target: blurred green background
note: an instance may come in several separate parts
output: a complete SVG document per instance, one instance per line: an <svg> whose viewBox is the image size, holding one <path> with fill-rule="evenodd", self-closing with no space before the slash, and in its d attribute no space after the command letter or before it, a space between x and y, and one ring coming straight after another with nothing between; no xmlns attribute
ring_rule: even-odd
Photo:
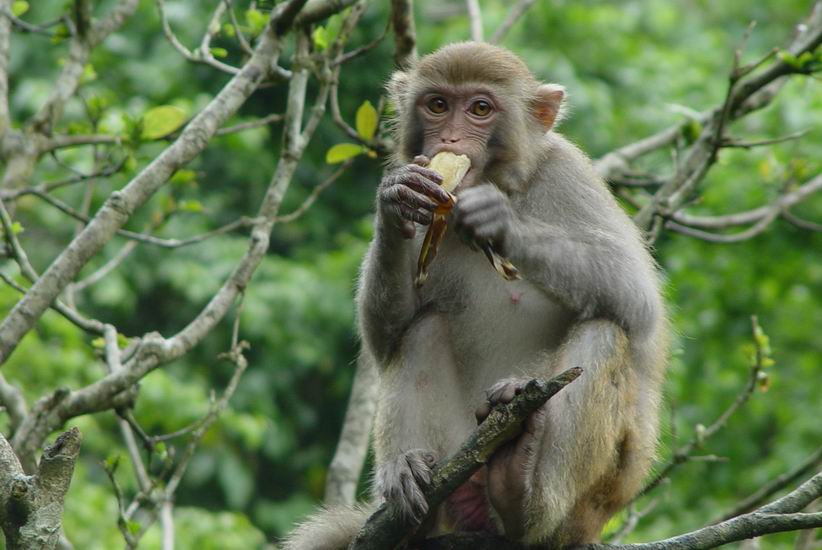
<svg viewBox="0 0 822 550"><path fill-rule="evenodd" d="M229 409L206 436L178 492L175 513L179 549L255 548L277 539L319 502L349 392L356 349L352 298L358 265L370 236L374 189L380 177L381 162L363 156L300 220L275 227L270 250L247 293L240 336L250 341L249 366ZM656 244L656 256L665 274L672 317L678 336L666 386L666 410L660 456L667 457L671 446L671 403L680 442L692 436L695 425L712 421L743 387L747 376L750 350L750 315L755 313L770 338L776 365L769 368L770 384L699 452L727 457L727 462L686 464L658 492L659 504L630 537L633 542L662 538L702 526L769 479L797 463L822 442L822 337L822 237L778 221L763 235L738 245L715 245L665 233ZM717 106L724 96L732 55L751 19L758 21L743 58L749 61L788 41L811 2L798 0L733 2L651 0L616 2L538 1L503 43L523 57L539 78L567 86L573 111L561 130L595 157L682 120L690 112ZM229 273L246 247L246 236L232 233L176 252L141 245L117 271L83 293L78 306L132 337L153 329L171 335L196 314ZM100 104L104 130L116 133L153 106L174 104L193 114L228 80L225 74L186 62L163 38L153 1L142 1L137 14L93 54L81 95ZM752 150L726 150L704 182L702 199L692 212L727 213L758 206L775 197L787 179L803 182L822 170L822 84L810 78L794 78L770 107L733 126L732 134L756 140L808 129L804 139ZM138 231L172 204L186 204L157 233L183 238L255 212L276 162L281 128L275 125L215 139L205 152L136 214L127 227ZM78 549L120 548L115 497L101 465L110 455L123 454L118 477L127 492L135 487L112 412L73 420L86 436L66 507L65 530ZM228 348L231 326L226 323L187 357L149 375L143 382L135 415L147 432L158 434L177 430L205 414L211 389L224 387L233 368L216 356ZM61 385L78 387L105 372L91 338L50 311L17 349L3 373L33 400ZM67 47L40 36L13 35L10 79L12 110L18 121L33 113L46 98ZM25 230L20 237L38 271L44 269L74 235L75 223L32 196L18 201L17 215ZM375 104L393 67L391 39L342 69L341 110L351 124L358 105L367 99ZM462 0L420 0L415 5L420 53L469 36ZM327 116L301 163L282 210L293 210L334 168L323 161L328 148L347 139ZM197 44L215 2L169 0L166 7L176 31L187 44ZM92 211L164 148L153 142L136 149L125 173L97 182ZM257 92L242 109L236 122L284 110L284 90L272 87ZM386 2L372 2L349 46L364 44L380 34L387 20ZM42 22L62 12L64 0L36 0L24 18ZM482 2L487 36L506 15L510 2ZM60 151L58 162L86 170L91 169L89 147ZM86 132L82 102L70 101L63 130ZM67 176L55 159L45 158L35 176L35 183ZM672 170L668 151L645 160L644 166L664 176ZM822 195L795 210L807 219L822 220ZM116 253L125 242L117 238L85 270L86 275ZM15 291L0 285L0 312L8 311L19 297ZM56 195L74 205L80 202L83 189L70 186ZM228 60L238 60L234 42L222 35L212 45L228 49ZM155 526L140 547L159 548L159 531ZM790 543L793 534L765 539L770 548Z"/></svg>

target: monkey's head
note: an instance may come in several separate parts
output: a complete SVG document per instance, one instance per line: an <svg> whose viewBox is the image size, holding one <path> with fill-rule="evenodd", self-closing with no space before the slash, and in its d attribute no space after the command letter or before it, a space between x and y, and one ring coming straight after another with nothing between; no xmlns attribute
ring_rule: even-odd
<svg viewBox="0 0 822 550"><path fill-rule="evenodd" d="M399 161L406 163L419 154L432 158L437 152L446 151L468 155L472 167L461 185L468 186L483 180L514 184L527 178L538 160L544 135L560 120L565 93L564 88L555 84L542 84L532 74L522 60L508 50L481 42L464 42L448 45L420 59L408 70L395 72L388 85L388 91L397 111L396 133Z"/></svg>

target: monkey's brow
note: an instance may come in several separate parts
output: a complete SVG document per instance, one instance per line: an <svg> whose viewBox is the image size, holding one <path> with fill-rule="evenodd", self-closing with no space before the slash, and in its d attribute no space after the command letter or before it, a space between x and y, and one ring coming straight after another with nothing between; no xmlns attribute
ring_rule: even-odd
<svg viewBox="0 0 822 550"><path fill-rule="evenodd" d="M480 83L467 83L459 85L447 85L447 84L425 87L417 93L417 98L432 94L437 94L459 96L464 96L478 94L486 95L494 101L498 101L498 96L494 93L492 89Z"/></svg>

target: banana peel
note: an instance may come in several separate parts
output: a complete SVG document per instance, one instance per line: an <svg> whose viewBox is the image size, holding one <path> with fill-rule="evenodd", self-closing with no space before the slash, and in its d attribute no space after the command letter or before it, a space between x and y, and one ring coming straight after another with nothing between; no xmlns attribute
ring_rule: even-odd
<svg viewBox="0 0 822 550"><path fill-rule="evenodd" d="M442 175L443 179L441 186L448 194L449 200L441 205L434 211L432 221L424 237L417 265L417 274L414 282L416 287L420 287L428 277L428 269L436 256L447 229L447 215L453 208L456 203L457 199L452 193L458 186L470 168L470 161L466 155L459 155L449 152L441 152L432 158L428 167ZM494 268L505 280L512 280L519 279L518 270L510 261L497 253L493 248L492 243L488 241L479 245Z"/></svg>

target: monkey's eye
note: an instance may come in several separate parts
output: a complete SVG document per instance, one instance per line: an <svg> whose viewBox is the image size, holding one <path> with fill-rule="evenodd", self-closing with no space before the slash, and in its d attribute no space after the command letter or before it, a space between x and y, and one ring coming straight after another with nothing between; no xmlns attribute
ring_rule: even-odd
<svg viewBox="0 0 822 550"><path fill-rule="evenodd" d="M485 117L492 113L493 108L489 102L483 100L479 100L470 105L470 112L474 115L480 117Z"/></svg>
<svg viewBox="0 0 822 550"><path fill-rule="evenodd" d="M433 97L428 101L426 105L429 111L435 114L441 114L447 111L448 107L447 102L441 97Z"/></svg>

